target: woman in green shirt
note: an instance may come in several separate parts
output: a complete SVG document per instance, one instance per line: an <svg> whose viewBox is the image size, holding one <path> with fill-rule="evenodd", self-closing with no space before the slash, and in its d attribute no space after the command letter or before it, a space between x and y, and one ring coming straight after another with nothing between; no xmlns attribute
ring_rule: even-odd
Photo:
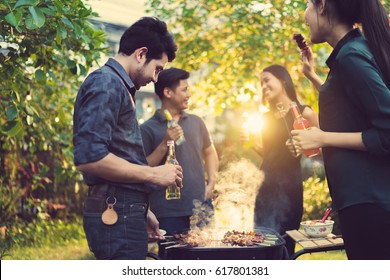
<svg viewBox="0 0 390 280"><path fill-rule="evenodd" d="M305 19L310 29L312 43L327 43L334 48L326 63L330 69L327 79L320 89L319 104L320 129L315 128L305 131L292 130L295 147L300 150L322 147L324 162L334 209L338 212L347 255L349 259L390 259L390 89L390 28L387 13L379 0L309 0L305 13ZM314 79L315 73L310 71L305 73L309 79ZM361 24L365 36L355 27L356 23ZM307 53L303 52L303 61L307 60Z"/></svg>

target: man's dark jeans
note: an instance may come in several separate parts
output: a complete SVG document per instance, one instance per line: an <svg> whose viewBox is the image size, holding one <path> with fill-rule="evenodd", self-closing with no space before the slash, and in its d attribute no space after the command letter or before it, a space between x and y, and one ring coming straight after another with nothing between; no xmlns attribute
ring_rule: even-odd
<svg viewBox="0 0 390 280"><path fill-rule="evenodd" d="M116 191L113 196L117 199L114 208L118 215L118 221L113 225L104 225L101 219L102 211L98 209L85 208L83 219L84 229L90 250L94 253L96 259L112 259L135 260L143 260L146 258L148 241L146 230L147 196L142 193L134 191L128 191L122 190ZM86 206L89 198L96 205L100 198L96 199L96 195L90 195L87 199ZM109 202L113 204L114 200L112 196L107 195L107 197L101 196L104 201L104 208L106 208L105 200L109 196Z"/></svg>

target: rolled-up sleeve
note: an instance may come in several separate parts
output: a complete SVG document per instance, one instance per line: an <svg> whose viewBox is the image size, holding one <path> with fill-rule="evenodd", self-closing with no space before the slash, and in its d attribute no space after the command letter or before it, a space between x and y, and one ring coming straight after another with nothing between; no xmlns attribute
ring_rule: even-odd
<svg viewBox="0 0 390 280"><path fill-rule="evenodd" d="M340 69L343 77L349 99L356 104L363 114L369 119L370 127L362 131L362 139L365 146L370 153L377 155L390 155L390 91L382 79L378 70L375 62L367 57L358 53L351 52L340 60Z"/></svg>
<svg viewBox="0 0 390 280"><path fill-rule="evenodd" d="M105 157L109 152L108 148L112 139L113 128L116 127L118 117L120 113L121 93L122 89L116 78L112 75L104 75L97 73L88 77L82 86L76 100L74 115L74 134L73 138L74 146L74 161L76 165L97 161Z"/></svg>

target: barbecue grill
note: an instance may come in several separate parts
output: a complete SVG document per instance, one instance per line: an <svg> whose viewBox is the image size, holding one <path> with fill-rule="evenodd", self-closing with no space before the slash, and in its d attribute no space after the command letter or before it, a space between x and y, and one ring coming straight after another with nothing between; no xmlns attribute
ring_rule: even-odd
<svg viewBox="0 0 390 280"><path fill-rule="evenodd" d="M285 241L279 234L271 229L262 227L260 228L255 228L254 232L264 234L265 238L264 242L255 244L251 246L243 246L226 244L221 241L222 240L221 233L224 234L227 230L215 230L211 241L204 245L196 247L181 245L180 244L174 245L174 238L167 238L163 244L159 244L160 256L169 260L251 260L255 259L266 260L278 260L286 258ZM169 241L173 241L170 244Z"/></svg>

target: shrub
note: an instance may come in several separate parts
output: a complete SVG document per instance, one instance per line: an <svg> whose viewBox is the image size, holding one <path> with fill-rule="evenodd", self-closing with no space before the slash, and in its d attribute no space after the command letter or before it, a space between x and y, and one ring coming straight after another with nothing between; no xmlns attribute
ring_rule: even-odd
<svg viewBox="0 0 390 280"><path fill-rule="evenodd" d="M97 66L103 54L109 49L105 47L106 34L90 21L97 16L83 0L58 0L54 1L18 0L2 0L0 4L0 172L5 186L15 185L22 190L26 199L30 197L51 199L55 202L69 205L80 212L77 185L81 180L81 176L73 165L72 138L72 116L74 99L81 81L90 69ZM13 208L2 209L1 215L13 216Z"/></svg>
<svg viewBox="0 0 390 280"><path fill-rule="evenodd" d="M43 219L37 219L30 223L26 223L25 221L19 220L17 224L13 225L9 233L12 237L13 241L15 247L36 247L45 246L62 245L74 240L78 240L85 237L83 230L81 220L80 218L77 218L71 222L65 222L61 220Z"/></svg>
<svg viewBox="0 0 390 280"><path fill-rule="evenodd" d="M32 222L27 222L21 219L17 219L13 225L7 228L4 235L2 235L0 245L0 258L4 258L6 256L10 256L10 251L14 249L29 247L31 248L46 247L52 247L69 244L75 241L80 240L85 238L85 236L82 225L82 221L80 217L76 217L69 221L65 222L58 219L36 219Z"/></svg>
<svg viewBox="0 0 390 280"><path fill-rule="evenodd" d="M22 190L18 187L11 184L7 185L3 184L3 180L0 180L0 226L6 226L12 223L15 219L16 215L18 212L18 208L19 202L22 196Z"/></svg>

